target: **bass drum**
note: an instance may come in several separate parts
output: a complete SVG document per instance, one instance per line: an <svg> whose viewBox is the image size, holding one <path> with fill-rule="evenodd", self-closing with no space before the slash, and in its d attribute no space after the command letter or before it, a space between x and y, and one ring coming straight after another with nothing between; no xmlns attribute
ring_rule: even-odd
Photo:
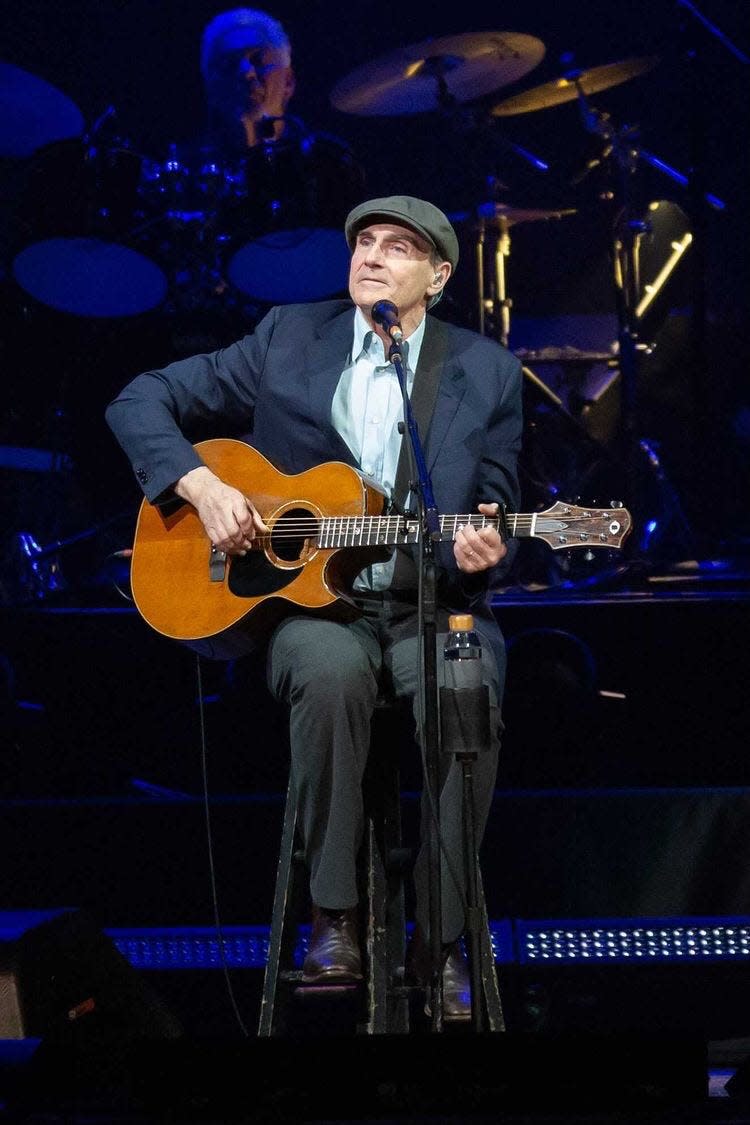
<svg viewBox="0 0 750 1125"><path fill-rule="evenodd" d="M348 148L339 140L324 134L288 142L284 140L257 146L244 158L222 217L222 234L227 282L246 297L273 305L326 298L347 291L349 253L343 229L347 214L364 196L364 172Z"/></svg>
<svg viewBox="0 0 750 1125"><path fill-rule="evenodd" d="M19 177L18 197L15 201L15 235L11 271L16 283L33 299L60 312L86 317L102 318L136 316L157 307L166 297L167 281L162 269L139 248L141 157L128 147L96 148L76 139L46 145L26 161Z"/></svg>

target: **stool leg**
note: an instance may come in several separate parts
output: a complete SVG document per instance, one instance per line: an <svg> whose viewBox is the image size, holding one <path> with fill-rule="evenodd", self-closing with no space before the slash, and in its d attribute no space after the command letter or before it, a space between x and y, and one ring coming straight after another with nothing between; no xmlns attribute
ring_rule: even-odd
<svg viewBox="0 0 750 1125"><path fill-rule="evenodd" d="M295 851L297 820L297 803L293 780L290 773L287 791L280 849L275 887L268 955L265 969L258 1032L260 1038L280 1034L283 1028L283 1014L281 1010L279 991L282 964L292 964L293 954L297 936L296 922L299 916L299 903L301 892L299 873L300 863Z"/></svg>
<svg viewBox="0 0 750 1125"><path fill-rule="evenodd" d="M408 998L402 977L405 953L405 900L403 872L399 865L401 843L400 774L393 755L380 746L377 754L372 755L366 783L366 793L368 809L365 848L365 871L367 894L366 952L368 969L367 980L367 1023L364 1030L369 1034L408 1033Z"/></svg>
<svg viewBox="0 0 750 1125"><path fill-rule="evenodd" d="M480 955L480 971L488 1031L499 1032L506 1030L500 995L486 903L480 869L478 868L479 905L481 914L481 924L479 937Z"/></svg>
<svg viewBox="0 0 750 1125"><path fill-rule="evenodd" d="M365 945L367 972L366 980L367 990L367 1020L364 1030L369 1034L385 1034L388 1027L388 1006L387 1002L389 966L386 912L387 881L374 819L369 815L367 822L365 849L365 877L367 889L367 915Z"/></svg>

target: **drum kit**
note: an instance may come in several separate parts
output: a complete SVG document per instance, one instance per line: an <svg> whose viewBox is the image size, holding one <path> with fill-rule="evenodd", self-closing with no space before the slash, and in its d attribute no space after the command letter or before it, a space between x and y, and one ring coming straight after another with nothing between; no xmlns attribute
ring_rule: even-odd
<svg viewBox="0 0 750 1125"><path fill-rule="evenodd" d="M5 110L0 128L0 157L7 166L8 228L4 233L7 272L26 295L44 307L80 317L113 319L138 316L156 309L191 309L225 291L229 300L270 304L323 298L341 291L347 275L348 251L342 229L346 213L362 196L362 174L349 149L335 137L311 134L292 119L282 140L261 144L240 158L230 158L211 147L170 145L163 159L151 158L111 133L112 108L87 132L68 98L50 85L12 66L0 67L0 106Z"/></svg>
<svg viewBox="0 0 750 1125"><path fill-rule="evenodd" d="M191 307L217 290L265 304L325 298L343 291L348 258L341 228L348 209L362 199L365 175L347 145L326 134L313 134L291 116L281 140L264 143L232 160L214 149L171 145L162 159L147 156L111 132L116 113L111 106L88 130L75 103L48 82L11 64L0 64L0 159L12 166L6 191L11 230L5 231L5 268L23 292L42 305L69 314L92 318L130 317L185 301ZM394 50L354 70L331 89L330 105L343 114L384 117L449 111L518 82L542 62L547 48L536 36L511 32L478 32L432 39ZM493 197L452 215L458 223L471 225L477 238L477 327L508 343L510 306L504 268L510 245L510 229L518 224L562 219L576 209L518 207ZM494 120L531 112L604 90L646 73L658 60L647 57L630 59L566 76L496 103L488 112ZM508 141L522 156L535 159Z"/></svg>
<svg viewBox="0 0 750 1125"><path fill-rule="evenodd" d="M112 132L116 112L110 108L87 131L81 112L67 96L42 79L10 64L0 64L0 170L4 175L8 229L0 231L3 275L31 306L73 318L110 323L173 310L189 312L216 301L242 308L246 323L272 304L327 298L345 292L348 252L342 231L345 214L365 193L364 171L347 145L328 134L312 134L298 119L288 118L283 136L230 159L212 147L170 145L163 159L150 158ZM391 51L352 71L332 87L329 104L340 113L361 116L452 115L525 78L545 58L546 46L534 36L511 32L478 32L429 39ZM506 273L512 231L522 225L565 221L577 208L524 206L501 198L503 185L496 182L489 196L449 214L457 229L468 238L474 254L472 327L511 346L511 306ZM577 100L596 124L604 159L634 158L634 142L590 106L589 96L640 77L657 65L657 57L644 55L569 73L501 100L480 113L492 123ZM609 456L587 430L584 411L577 413L530 366L524 362L528 390L548 408L564 414L568 439L595 445L595 456ZM618 310L625 339L633 329L632 303L644 299L637 258L649 232L648 220L621 253L628 279L637 279L626 308ZM545 348L558 362L589 366L604 359L612 367L614 349ZM535 499L541 504L566 492L569 499L581 499L579 480L549 481ZM504 145L537 169L546 167L542 159L507 139ZM662 286L676 264L656 271ZM676 180L680 174L658 162Z"/></svg>

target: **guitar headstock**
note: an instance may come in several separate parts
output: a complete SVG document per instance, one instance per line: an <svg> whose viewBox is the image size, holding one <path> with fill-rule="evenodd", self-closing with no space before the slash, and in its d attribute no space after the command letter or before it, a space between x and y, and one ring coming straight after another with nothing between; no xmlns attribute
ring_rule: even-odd
<svg viewBox="0 0 750 1125"><path fill-rule="evenodd" d="M610 508L598 509L580 506L557 501L554 505L536 515L532 536L544 539L553 550L562 550L582 547L589 549L603 548L608 549L619 549L632 530L632 520L629 511L613 502Z"/></svg>

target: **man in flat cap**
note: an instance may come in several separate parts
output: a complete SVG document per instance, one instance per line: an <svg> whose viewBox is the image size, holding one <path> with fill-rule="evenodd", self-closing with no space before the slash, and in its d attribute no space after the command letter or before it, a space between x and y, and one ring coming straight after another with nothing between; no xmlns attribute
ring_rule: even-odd
<svg viewBox="0 0 750 1125"><path fill-rule="evenodd" d="M396 371L389 359L391 336L371 312L378 301L392 302L403 333L403 367L439 514L497 513L499 503L518 510L517 460L522 434L520 362L495 341L429 315L458 263L458 240L446 215L431 203L406 195L364 201L348 214L344 232L351 252L348 299L274 307L251 334L217 353L192 357L136 377L108 407L107 420L130 460L147 499L158 506L178 498L194 507L210 542L219 551L242 556L269 531L253 501L253 482L228 482L215 475L191 444L209 432L242 437L284 474L297 474L335 460L356 467L402 509L408 500L409 476L398 470L402 441L403 402ZM313 907L311 942L303 966L304 981L317 985L362 979L358 927L357 857L364 828L362 781L370 744L370 723L379 694L415 699L419 685L417 574L412 548L398 548L391 557L363 567L350 590L357 615L344 621L291 606L267 642L268 684L273 695L289 707L291 762ZM492 747L475 762L476 826L481 840L495 783L505 665L504 643L485 594L506 563L506 545L493 524L477 530L468 523L457 530L454 541L436 544L438 652L442 653L450 613L472 613L483 643L482 675L490 691ZM441 882L444 1018L460 1020L471 1016L466 965L459 940L466 927L460 766L446 754L441 793L441 830L451 857ZM422 842L415 866L415 965L428 940L427 809L422 810ZM252 744L253 715L237 724L237 737ZM211 648L211 637L200 642L210 655L227 655Z"/></svg>

